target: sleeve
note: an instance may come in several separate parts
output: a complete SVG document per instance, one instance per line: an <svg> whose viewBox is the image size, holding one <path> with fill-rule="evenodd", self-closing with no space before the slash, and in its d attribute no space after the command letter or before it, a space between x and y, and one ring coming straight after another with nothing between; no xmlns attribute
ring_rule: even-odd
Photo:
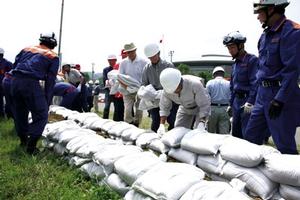
<svg viewBox="0 0 300 200"><path fill-rule="evenodd" d="M160 116L169 116L171 108L172 108L172 100L168 97L164 91L163 92L160 99L159 105L160 111L159 110Z"/></svg>
<svg viewBox="0 0 300 200"><path fill-rule="evenodd" d="M56 76L58 71L59 63L59 58L57 57L56 56L53 60L51 65L48 71L47 77L45 81L45 91L46 99L48 103L48 105L50 105L52 101L53 93L53 89L55 84Z"/></svg>
<svg viewBox="0 0 300 200"><path fill-rule="evenodd" d="M125 74L125 60L121 62L119 68L119 73L121 74Z"/></svg>
<svg viewBox="0 0 300 200"><path fill-rule="evenodd" d="M103 83L104 87L106 84L106 80L108 80L107 73L107 68L104 68L103 71Z"/></svg>
<svg viewBox="0 0 300 200"><path fill-rule="evenodd" d="M199 116L200 118L207 117L210 115L211 102L210 97L207 91L203 86L200 80L199 79L199 83L194 83L193 86L193 91L195 94L195 99L196 103L200 109Z"/></svg>
<svg viewBox="0 0 300 200"><path fill-rule="evenodd" d="M281 72L282 78L281 86L275 97L275 100L277 100L283 103L286 103L288 99L290 99L297 86L298 72L300 65L300 29L294 29L290 31L290 32L282 34L283 35L280 42L280 58L283 65L282 74Z"/></svg>
<svg viewBox="0 0 300 200"><path fill-rule="evenodd" d="M150 84L149 81L148 77L147 72L148 65L146 65L143 70L142 75L142 85L146 86Z"/></svg>
<svg viewBox="0 0 300 200"><path fill-rule="evenodd" d="M234 94L235 96L233 89L233 70L231 73L230 86L230 90L231 94L230 99L230 106L234 105L233 104L234 98L235 97Z"/></svg>
<svg viewBox="0 0 300 200"><path fill-rule="evenodd" d="M249 81L250 87L249 92L249 96L247 100L248 103L254 104L255 102L256 95L257 91L257 82L256 75L258 70L259 62L258 58L256 56L252 56L249 61L249 65L248 66L250 70L248 72Z"/></svg>

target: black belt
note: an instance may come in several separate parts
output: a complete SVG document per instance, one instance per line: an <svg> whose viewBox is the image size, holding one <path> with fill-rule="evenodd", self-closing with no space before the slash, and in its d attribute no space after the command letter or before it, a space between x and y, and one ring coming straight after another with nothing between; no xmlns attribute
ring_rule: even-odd
<svg viewBox="0 0 300 200"><path fill-rule="evenodd" d="M212 106L220 106L218 107L223 106L229 106L229 104L223 104L211 103Z"/></svg>
<svg viewBox="0 0 300 200"><path fill-rule="evenodd" d="M276 81L264 80L261 82L261 86L266 87L277 87L281 86L281 81L275 80Z"/></svg>

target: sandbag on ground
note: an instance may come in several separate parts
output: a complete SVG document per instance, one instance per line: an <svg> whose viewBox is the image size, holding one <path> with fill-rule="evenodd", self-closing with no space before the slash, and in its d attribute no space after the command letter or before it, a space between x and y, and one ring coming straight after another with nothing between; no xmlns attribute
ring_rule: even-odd
<svg viewBox="0 0 300 200"><path fill-rule="evenodd" d="M100 185L104 184L106 185L114 191L123 196L128 192L130 188L118 175L118 174L113 173L107 177L99 183Z"/></svg>
<svg viewBox="0 0 300 200"><path fill-rule="evenodd" d="M130 185L132 185L137 179L139 177L149 170L150 169L161 162L157 156L154 153L150 152L142 152L138 153L125 156L117 160L114 164L115 170L118 174L124 181Z"/></svg>
<svg viewBox="0 0 300 200"><path fill-rule="evenodd" d="M206 172L216 174L218 175L222 173L222 169L226 162L227 161L223 160L219 153L215 155L198 155L197 162L197 166Z"/></svg>
<svg viewBox="0 0 300 200"><path fill-rule="evenodd" d="M180 199L181 200L232 200L230 199L237 200L250 200L250 198L245 195L244 194L239 192L233 188L227 183L223 182L211 181L207 181L203 180L198 183L195 184L186 191Z"/></svg>
<svg viewBox="0 0 300 200"><path fill-rule="evenodd" d="M295 187L288 185L280 184L279 191L280 195L287 200L299 200L300 198L300 187Z"/></svg>
<svg viewBox="0 0 300 200"><path fill-rule="evenodd" d="M228 136L227 135L223 135L205 132L196 129L187 133L182 139L181 144L181 148L198 154L209 155L213 155L217 153L219 149L219 148L223 142Z"/></svg>
<svg viewBox="0 0 300 200"><path fill-rule="evenodd" d="M141 148L144 149L148 148L149 144L155 139L159 139L159 137L157 133L151 132L148 132L144 133L138 136L135 142L137 144L135 145Z"/></svg>
<svg viewBox="0 0 300 200"><path fill-rule="evenodd" d="M197 161L197 154L194 153L189 151L184 150L180 148L171 148L169 152L168 151L168 156L173 158L177 160L178 161L189 164L194 165L196 165Z"/></svg>
<svg viewBox="0 0 300 200"><path fill-rule="evenodd" d="M131 191L127 192L124 198L124 200L154 200L154 199L148 196L142 194L134 190L129 190Z"/></svg>
<svg viewBox="0 0 300 200"><path fill-rule="evenodd" d="M91 178L93 178L97 180L101 180L107 175L105 175L103 167L94 162L90 162L88 163L87 163L83 165L79 168L80 170L81 171L88 175Z"/></svg>
<svg viewBox="0 0 300 200"><path fill-rule="evenodd" d="M204 172L200 169L194 166L188 164L180 163L166 163L162 162L162 163L152 168L143 175L136 180L132 186L133 189L138 191L155 199L168 200L176 200L180 198L192 185L198 182L204 178Z"/></svg>
<svg viewBox="0 0 300 200"><path fill-rule="evenodd" d="M184 135L190 131L192 130L184 127L176 127L169 131L165 134L163 136L161 139L164 144L170 147L179 147L181 143L181 141Z"/></svg>

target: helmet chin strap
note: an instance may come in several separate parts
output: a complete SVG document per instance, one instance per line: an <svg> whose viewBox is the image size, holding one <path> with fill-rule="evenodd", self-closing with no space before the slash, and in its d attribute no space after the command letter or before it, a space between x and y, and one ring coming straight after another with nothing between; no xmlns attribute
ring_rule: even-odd
<svg viewBox="0 0 300 200"><path fill-rule="evenodd" d="M274 11L269 15L268 11L268 7L267 7L263 9L266 14L266 21L262 24L262 28L264 29L268 28L268 23L270 19L275 13Z"/></svg>

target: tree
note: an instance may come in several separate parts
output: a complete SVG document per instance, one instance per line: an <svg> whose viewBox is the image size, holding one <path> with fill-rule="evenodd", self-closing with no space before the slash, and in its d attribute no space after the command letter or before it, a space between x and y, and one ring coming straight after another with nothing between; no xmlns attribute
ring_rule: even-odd
<svg viewBox="0 0 300 200"><path fill-rule="evenodd" d="M187 74L191 74L190 69L190 67L188 65L184 64L181 63L178 67L178 71L179 69L182 74L183 75Z"/></svg>

